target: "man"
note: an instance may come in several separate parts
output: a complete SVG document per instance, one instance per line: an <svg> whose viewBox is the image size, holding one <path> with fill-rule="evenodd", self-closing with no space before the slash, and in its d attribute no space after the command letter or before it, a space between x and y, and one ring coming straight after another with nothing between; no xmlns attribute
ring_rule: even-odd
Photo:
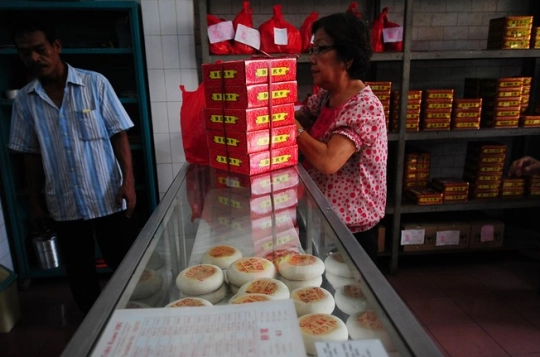
<svg viewBox="0 0 540 357"><path fill-rule="evenodd" d="M60 59L62 44L56 37L53 27L37 19L22 19L14 28L13 37L20 59L36 78L20 90L13 104L12 121L9 148L24 153L29 195L30 217L32 224L48 215L53 219L59 245L74 298L80 309L86 314L100 294L99 281L95 266L94 237L98 243L103 257L110 268L115 269L120 263L136 235L130 218L136 205L136 198L131 153L126 132L133 124L106 78L95 72L74 68ZM47 204L46 208L40 204L43 193Z"/></svg>

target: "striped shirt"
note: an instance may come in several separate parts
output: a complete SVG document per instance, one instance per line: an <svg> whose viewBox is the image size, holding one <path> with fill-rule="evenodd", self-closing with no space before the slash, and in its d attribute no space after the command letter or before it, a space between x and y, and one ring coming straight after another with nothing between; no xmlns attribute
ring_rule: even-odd
<svg viewBox="0 0 540 357"><path fill-rule="evenodd" d="M68 76L65 87L62 105L59 109L47 95L39 80L35 80L21 89L13 104L9 149L21 152L41 154L45 175L45 196L49 212L52 218L59 221L96 218L112 214L121 210L116 202L115 197L122 182L122 174L109 138L115 134L134 126L107 79L99 73L74 68L68 65Z"/></svg>

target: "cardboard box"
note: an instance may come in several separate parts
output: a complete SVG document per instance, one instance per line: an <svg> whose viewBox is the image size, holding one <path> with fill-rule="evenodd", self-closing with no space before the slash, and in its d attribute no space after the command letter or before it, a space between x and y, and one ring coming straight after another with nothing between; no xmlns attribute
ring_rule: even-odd
<svg viewBox="0 0 540 357"><path fill-rule="evenodd" d="M258 84L243 86L231 86L223 88L219 87L209 87L205 86L205 100L207 108L243 109L260 107L264 107L297 102L297 81L288 81L286 82L278 82L270 84L271 90L267 84ZM271 99L269 102L270 96L271 92Z"/></svg>
<svg viewBox="0 0 540 357"><path fill-rule="evenodd" d="M500 221L492 219L484 219L486 220L472 221L469 222L471 226L470 235L470 248L485 248L502 247L504 234L504 223Z"/></svg>
<svg viewBox="0 0 540 357"><path fill-rule="evenodd" d="M228 131L212 129L207 129L206 133L209 151L218 150L225 147L229 153L245 153L249 154L264 151L295 145L297 132L296 125L292 125L276 127L271 130L262 130L246 132L244 131Z"/></svg>
<svg viewBox="0 0 540 357"><path fill-rule="evenodd" d="M17 276L11 271L0 264L0 333L5 333L10 332L20 318L20 306L18 294Z"/></svg>
<svg viewBox="0 0 540 357"><path fill-rule="evenodd" d="M407 233L403 231L423 231L423 244L405 244L404 245L402 241L403 251L407 252L424 251L433 250L435 246L434 243L437 230L437 223L407 223L402 226L402 240L404 234Z"/></svg>
<svg viewBox="0 0 540 357"><path fill-rule="evenodd" d="M408 223L402 226L402 231L413 230L424 230L424 243L422 244L403 245L403 252L426 251L448 250L457 249L467 249L470 244L470 227L469 222L457 221L455 222L428 222Z"/></svg>
<svg viewBox="0 0 540 357"><path fill-rule="evenodd" d="M250 154L244 153L228 153L225 148L217 147L213 147L209 149L210 163L211 167L223 170L246 175L256 175L292 166L298 164L298 147L296 145L275 149L271 151L264 151Z"/></svg>
<svg viewBox="0 0 540 357"><path fill-rule="evenodd" d="M294 124L294 103L287 103L289 104L277 105L270 107L263 107L244 109L205 108L203 112L204 118L205 128L210 129L225 130L225 132L232 131L253 131L270 129L270 120L269 111L272 110L272 127L279 127Z"/></svg>
<svg viewBox="0 0 540 357"><path fill-rule="evenodd" d="M275 58L271 59L267 58L227 61L219 63L202 64L202 68L203 80L206 86L216 87L241 86L264 83L270 82L268 74L271 68L271 82L296 81L296 58L292 57L284 57L282 58Z"/></svg>

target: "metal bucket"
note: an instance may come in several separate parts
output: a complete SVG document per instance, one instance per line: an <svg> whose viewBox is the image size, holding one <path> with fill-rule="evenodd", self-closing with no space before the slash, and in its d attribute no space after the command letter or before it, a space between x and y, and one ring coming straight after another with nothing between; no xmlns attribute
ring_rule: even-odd
<svg viewBox="0 0 540 357"><path fill-rule="evenodd" d="M60 257L57 239L55 235L51 235L49 236L39 236L33 237L32 241L39 265L41 269L51 269L59 267L61 264L61 257Z"/></svg>

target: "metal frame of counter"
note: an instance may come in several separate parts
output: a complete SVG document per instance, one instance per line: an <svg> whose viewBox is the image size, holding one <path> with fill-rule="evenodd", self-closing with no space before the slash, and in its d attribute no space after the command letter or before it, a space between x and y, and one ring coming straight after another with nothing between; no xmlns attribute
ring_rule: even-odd
<svg viewBox="0 0 540 357"><path fill-rule="evenodd" d="M298 165L295 170L310 196L306 200L312 200L316 204L317 212L326 220L325 224L334 232L337 239L334 243L342 254L346 254L346 260L354 265L369 291L370 298L376 301L376 309L388 317L387 324L391 324L391 335L393 339L399 346L400 355L423 356L429 357L442 356L442 354L408 308L364 251L347 228L334 212L329 203L316 186L302 166ZM186 175L191 164L185 164L180 170L172 184L141 232L122 263L112 276L98 299L62 353L62 357L74 356L78 357L90 355L114 310L126 299L126 292L135 272L141 270L141 262L148 259L148 252L165 219L170 213L172 205L178 202L178 195L186 180Z"/></svg>

